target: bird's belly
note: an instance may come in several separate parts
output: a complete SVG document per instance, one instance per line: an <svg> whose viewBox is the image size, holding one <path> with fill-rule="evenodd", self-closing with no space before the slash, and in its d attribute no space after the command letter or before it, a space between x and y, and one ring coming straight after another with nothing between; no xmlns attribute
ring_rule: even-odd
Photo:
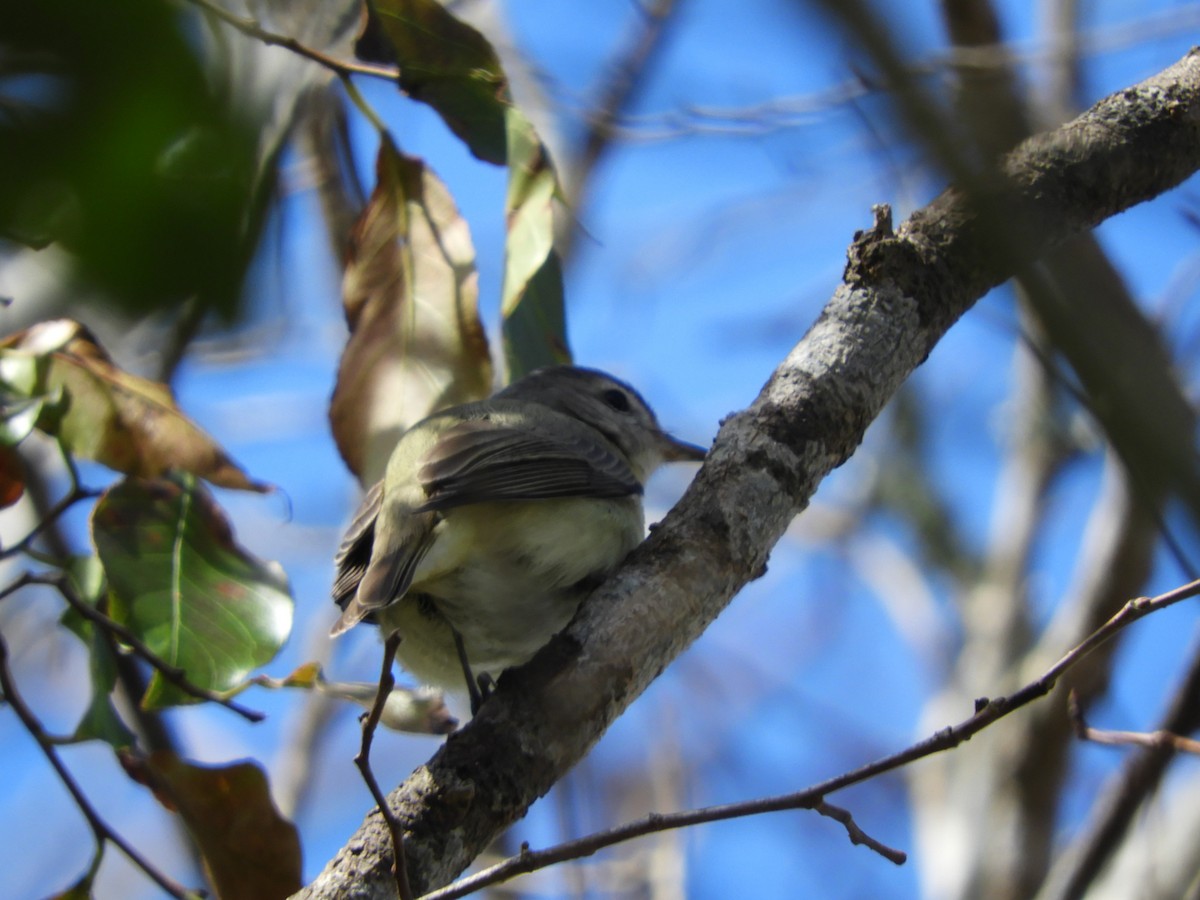
<svg viewBox="0 0 1200 900"><path fill-rule="evenodd" d="M406 608L401 622L395 623L403 638L398 654L401 663L421 680L457 689L463 686L463 676L444 661L456 659L450 625L462 636L474 673L498 676L503 669L525 662L572 618L580 602L640 542L644 529L638 497L612 500L584 499L545 500L503 504L481 504L448 511L429 554L418 568L408 596L397 605ZM415 593L428 597L424 611L412 600Z"/></svg>

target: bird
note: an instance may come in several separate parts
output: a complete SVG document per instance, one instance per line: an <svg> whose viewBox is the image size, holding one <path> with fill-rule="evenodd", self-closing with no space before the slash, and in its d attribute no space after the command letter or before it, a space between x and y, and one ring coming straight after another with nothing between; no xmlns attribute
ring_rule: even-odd
<svg viewBox="0 0 1200 900"><path fill-rule="evenodd" d="M474 713L482 698L477 686L489 686L504 669L526 662L571 620L582 600L616 568L644 536L643 487L650 474L667 461L703 461L706 450L665 433L645 399L633 387L604 372L572 365L536 369L491 397L437 411L403 433L391 455L384 476L365 496L337 552L333 599L343 611L330 632L334 638L363 620L377 623L386 637L396 636L395 657L418 682L452 691L461 690L465 678Z"/></svg>

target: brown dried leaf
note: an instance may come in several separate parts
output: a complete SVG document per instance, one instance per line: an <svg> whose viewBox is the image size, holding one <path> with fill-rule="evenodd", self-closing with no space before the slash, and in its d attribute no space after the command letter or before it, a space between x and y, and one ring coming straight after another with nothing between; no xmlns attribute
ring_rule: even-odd
<svg viewBox="0 0 1200 900"><path fill-rule="evenodd" d="M69 319L41 323L0 341L0 356L33 356L39 364L34 394L52 395L61 390L66 398L66 413L39 419L38 428L60 437L73 454L97 461L117 471L133 476L158 477L170 469L189 471L221 487L266 492L271 486L249 479L215 441L179 410L168 387L132 374L117 367L84 326Z"/></svg>
<svg viewBox="0 0 1200 900"><path fill-rule="evenodd" d="M351 335L342 357L330 411L334 438L349 467L365 485L381 477L392 450L403 431L435 410L487 396L491 389L492 369L486 337L478 315L475 255L467 226L442 182L418 159L403 155L386 139L378 152L376 188L353 233L343 283L344 304Z"/></svg>
<svg viewBox="0 0 1200 900"><path fill-rule="evenodd" d="M301 847L295 826L280 815L271 798L265 773L252 761L210 767L190 763L164 750L143 758L124 751L118 756L129 777L150 788L163 807L180 816L199 847L207 874L221 900L268 900L287 897L301 888Z"/></svg>

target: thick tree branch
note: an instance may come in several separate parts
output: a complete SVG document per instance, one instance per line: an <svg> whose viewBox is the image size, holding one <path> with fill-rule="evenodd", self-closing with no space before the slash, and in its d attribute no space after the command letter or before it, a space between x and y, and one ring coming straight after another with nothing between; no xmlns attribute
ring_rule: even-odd
<svg viewBox="0 0 1200 900"><path fill-rule="evenodd" d="M526 666L507 673L478 715L389 797L408 834L408 869L418 892L447 882L587 752L611 722L721 611L740 587L763 572L768 554L795 514L805 507L823 476L848 458L879 411L953 323L987 291L1036 257L1105 218L1175 187L1200 166L1200 53L1193 53L1158 76L1106 99L1065 127L1023 143L1004 162L1005 181L981 204L952 189L916 213L893 234L886 210L878 211L875 228L856 236L843 282L809 332L780 365L751 407L725 421L708 460L684 498L619 571L589 599L571 625ZM383 898L394 892L388 831L376 811L300 897ZM1011 244L1000 248L992 237L1003 230Z"/></svg>

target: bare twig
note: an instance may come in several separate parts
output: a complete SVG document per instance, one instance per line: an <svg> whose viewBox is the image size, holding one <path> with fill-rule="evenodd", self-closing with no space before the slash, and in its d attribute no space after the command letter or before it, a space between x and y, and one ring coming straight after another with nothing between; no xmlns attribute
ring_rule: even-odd
<svg viewBox="0 0 1200 900"><path fill-rule="evenodd" d="M907 860L907 854L902 851L889 847L873 838L861 829L854 820L850 812L843 808L821 801L812 808L820 814L838 821L846 828L848 836L853 844L865 846L897 865L903 865Z"/></svg>
<svg viewBox="0 0 1200 900"><path fill-rule="evenodd" d="M1076 734L1080 739L1112 746L1128 745L1170 750L1200 755L1200 740L1192 739L1161 728L1151 732L1140 732L1096 729L1088 726L1084 719L1076 694L1072 691L1069 698L1069 713Z"/></svg>
<svg viewBox="0 0 1200 900"><path fill-rule="evenodd" d="M76 485L67 494L45 513L35 526L19 541L7 547L0 550L0 559L6 559L29 550L34 540L50 527L76 503L98 496L100 492L92 489L83 488Z"/></svg>
<svg viewBox="0 0 1200 900"><path fill-rule="evenodd" d="M52 737L45 732L39 721L17 691L8 663L9 653L7 644L0 635L0 687L4 698L26 730L35 741L86 820L98 843L110 842L119 848L123 854L166 892L172 896L184 900L195 895L157 869L100 817L59 756Z"/></svg>
<svg viewBox="0 0 1200 900"><path fill-rule="evenodd" d="M211 0L187 0L189 2L248 36L269 45L279 46L323 66L345 80L355 74L381 78L395 82L399 74L396 68L370 64L341 61L304 44L293 37L272 32L264 28L254 19L235 15Z"/></svg>
<svg viewBox="0 0 1200 900"><path fill-rule="evenodd" d="M533 851L524 843L519 854L444 887L423 895L419 900L451 900L471 894L485 887L565 861L584 858L608 847L642 836L699 824L787 810L812 809L843 823L853 843L869 847L896 864L904 864L906 855L871 838L859 829L848 812L826 804L820 791L811 788L799 793L666 814L650 814L640 819L572 841L568 841L540 851Z"/></svg>
<svg viewBox="0 0 1200 900"><path fill-rule="evenodd" d="M1050 899L1083 897L1105 867L1137 816L1138 811L1161 782L1174 755L1171 749L1152 745L1128 756L1121 771L1096 801L1094 813L1084 831L1062 855L1037 897ZM1172 697L1158 729L1176 734L1190 733L1200 726L1200 654L1195 652Z"/></svg>
<svg viewBox="0 0 1200 900"><path fill-rule="evenodd" d="M395 684L392 669L396 651L401 639L399 634L393 633L386 639L379 685L374 705L363 719L361 747L355 762L376 803L380 813L386 822L391 836L394 856L393 871L400 900L412 900L413 894L407 873L403 829L379 786L370 766L370 751L374 736L389 695Z"/></svg>
<svg viewBox="0 0 1200 900"><path fill-rule="evenodd" d="M1132 599L1106 623L1065 654L1040 677L1006 697L976 700L976 712L970 718L944 729L902 751L803 790L784 795L669 814L654 814L618 827L536 852L523 845L520 853L489 868L422 896L422 900L454 900L486 886L563 861L581 858L623 841L669 829L790 809L813 809L844 824L853 842L866 846L898 865L906 860L905 853L892 849L863 833L846 810L826 804L826 795L901 767L919 759L956 747L996 721L1050 692L1060 677L1106 641L1139 618L1200 594L1200 579L1155 597Z"/></svg>

